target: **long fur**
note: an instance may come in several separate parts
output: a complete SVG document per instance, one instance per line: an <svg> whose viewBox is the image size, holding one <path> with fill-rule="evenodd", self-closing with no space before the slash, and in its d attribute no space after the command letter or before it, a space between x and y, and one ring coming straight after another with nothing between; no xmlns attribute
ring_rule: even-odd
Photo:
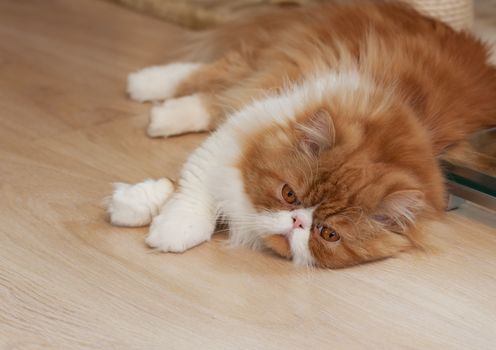
<svg viewBox="0 0 496 350"><path fill-rule="evenodd" d="M478 129L496 125L496 69L487 63L487 47L468 33L455 31L441 22L422 16L407 6L384 2L354 1L282 11L229 24L220 29L200 35L202 41L196 59L205 63L176 65L177 72L169 66L144 71L130 79L129 94L149 101L166 92L174 99L166 105L177 106L194 94L194 116L173 108L160 115L160 124L170 129L150 134L156 136L208 129L216 130L185 164L177 191L154 219L146 241L150 246L166 251L180 252L209 239L219 218L230 224L230 243L258 248L264 245L299 264L337 268L391 256L403 250L421 246L424 239L422 228L428 221L442 218L445 199L443 180L437 161L439 154ZM295 204L286 203L280 192L287 185L299 197ZM143 84L143 76L151 71L164 75L152 77L158 83ZM331 241L318 232L322 226L335 233ZM186 102L184 111L193 109Z"/></svg>

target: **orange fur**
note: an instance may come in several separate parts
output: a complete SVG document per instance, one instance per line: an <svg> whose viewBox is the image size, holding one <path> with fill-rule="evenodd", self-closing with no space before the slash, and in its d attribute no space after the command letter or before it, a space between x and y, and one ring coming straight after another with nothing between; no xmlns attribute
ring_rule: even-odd
<svg viewBox="0 0 496 350"><path fill-rule="evenodd" d="M289 83L307 79L334 71L356 70L368 85L351 96L348 91L338 91L316 104L307 106L295 123L285 126L276 125L260 132L245 142L244 156L239 166L242 171L246 192L256 208L275 211L284 207L273 193L283 183L291 184L306 208L316 206L313 222L331 226L340 232L341 240L337 243L329 243L312 233L308 246L318 266L341 267L391 256L399 251L422 245L422 225L428 220L441 217L444 207L444 191L443 180L436 158L447 148L481 127L496 125L496 69L486 64L487 48L470 34L456 32L443 23L423 16L406 6L388 3L372 3L364 1L345 4L332 4L283 11L233 24L211 34L213 39L230 46L225 55L201 69L179 87L178 96L202 91L213 115L211 128L215 128L232 109L237 109L270 90L280 91ZM312 126L312 119L317 110L324 110L332 121L332 143L319 149L318 154L302 151L302 137L297 124ZM291 257L288 244L283 237L269 236L266 243L282 256Z"/></svg>

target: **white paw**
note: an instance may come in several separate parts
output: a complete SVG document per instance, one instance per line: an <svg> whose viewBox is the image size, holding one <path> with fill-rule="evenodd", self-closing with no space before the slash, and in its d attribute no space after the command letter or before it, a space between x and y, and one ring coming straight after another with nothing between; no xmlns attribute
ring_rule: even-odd
<svg viewBox="0 0 496 350"><path fill-rule="evenodd" d="M148 135L152 137L169 136L176 135L188 132L197 132L207 130L210 122L210 116L208 112L205 108L199 96L194 95L168 100L161 105L152 107L150 114L150 123L147 131Z"/></svg>
<svg viewBox="0 0 496 350"><path fill-rule="evenodd" d="M162 213L154 218L150 228L150 231L145 241L150 247L158 249L164 252L182 252L203 242L209 240L215 228L215 219L208 215L202 214L202 212L184 208L181 201L170 200L166 205L162 211Z"/></svg>
<svg viewBox="0 0 496 350"><path fill-rule="evenodd" d="M129 227L143 226L149 224L154 216L157 215L164 203L170 196L174 190L173 184L167 179L162 179L158 180L149 180L133 185L122 183L113 183L114 190L108 208L111 224L118 226L131 226Z"/></svg>
<svg viewBox="0 0 496 350"><path fill-rule="evenodd" d="M148 67L133 73L129 74L127 90L131 98L140 102L154 100L159 100L169 98L173 96L178 85L202 65L198 63L174 63L169 65Z"/></svg>

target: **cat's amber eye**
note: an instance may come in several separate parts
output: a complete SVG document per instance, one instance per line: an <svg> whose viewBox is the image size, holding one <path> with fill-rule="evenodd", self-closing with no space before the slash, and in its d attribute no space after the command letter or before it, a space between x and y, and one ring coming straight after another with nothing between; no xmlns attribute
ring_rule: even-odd
<svg viewBox="0 0 496 350"><path fill-rule="evenodd" d="M316 225L315 228L321 237L325 240L329 242L336 242L340 240L340 235L332 228L320 225Z"/></svg>
<svg viewBox="0 0 496 350"><path fill-rule="evenodd" d="M283 198L288 204L297 205L300 203L295 193L291 187L289 185L285 184L282 189L281 194Z"/></svg>

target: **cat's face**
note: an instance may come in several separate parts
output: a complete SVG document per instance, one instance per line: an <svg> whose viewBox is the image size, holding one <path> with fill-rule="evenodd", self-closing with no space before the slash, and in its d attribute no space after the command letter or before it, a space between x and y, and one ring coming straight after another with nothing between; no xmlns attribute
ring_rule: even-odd
<svg viewBox="0 0 496 350"><path fill-rule="evenodd" d="M290 258L301 264L335 268L348 266L391 256L416 244L420 238L415 228L419 218L430 211L432 194L426 199L424 181L441 186L439 174L423 139L418 140L414 130L400 118L402 125L381 125L381 121L365 122L340 119L336 116L331 117L333 107L325 106L304 113L286 126L274 125L254 136L246 145L240 166L245 192L257 214L251 216L251 225L267 232L259 232L267 246L282 256Z"/></svg>

